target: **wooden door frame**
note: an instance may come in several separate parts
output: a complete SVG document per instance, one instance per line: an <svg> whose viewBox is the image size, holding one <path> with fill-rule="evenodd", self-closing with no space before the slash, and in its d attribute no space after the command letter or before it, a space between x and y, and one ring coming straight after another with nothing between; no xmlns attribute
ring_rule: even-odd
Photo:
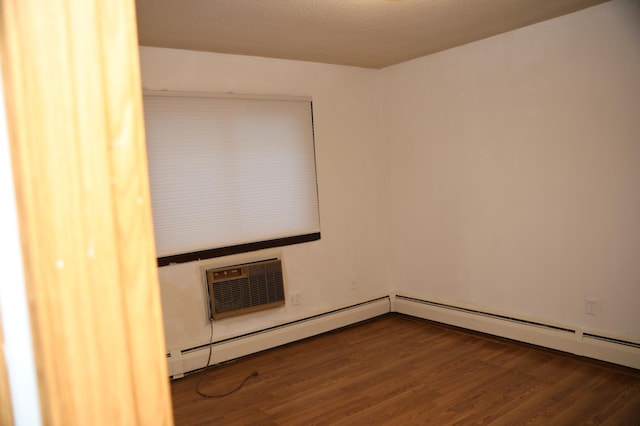
<svg viewBox="0 0 640 426"><path fill-rule="evenodd" d="M142 110L134 0L0 0L0 56L2 60L5 99L26 289L28 300L43 425L172 424L172 419L150 206ZM0 410L10 409L2 399Z"/></svg>

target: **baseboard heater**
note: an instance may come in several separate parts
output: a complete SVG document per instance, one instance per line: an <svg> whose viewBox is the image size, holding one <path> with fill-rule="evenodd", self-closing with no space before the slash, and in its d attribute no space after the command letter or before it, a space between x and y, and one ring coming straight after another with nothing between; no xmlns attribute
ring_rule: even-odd
<svg viewBox="0 0 640 426"><path fill-rule="evenodd" d="M390 295L303 318L230 338L213 342L211 364L217 364L350 325L391 312L395 312L536 345L634 368L640 369L640 343L627 340L594 334L575 329L528 320L400 295ZM206 343L192 347L172 350L167 355L169 374L173 379L183 377L186 373L202 369L206 364L210 345Z"/></svg>
<svg viewBox="0 0 640 426"><path fill-rule="evenodd" d="M336 309L252 332L213 342L211 364L217 364L231 360L337 329L386 314L390 311L390 296L384 296L372 300ZM204 368L208 359L209 343L193 347L171 351L167 355L170 377L176 379L182 377L187 373Z"/></svg>
<svg viewBox="0 0 640 426"><path fill-rule="evenodd" d="M396 312L498 336L579 355L640 369L640 343L585 332L581 330L517 318L505 315L498 314L401 295L396 295L394 302Z"/></svg>
<svg viewBox="0 0 640 426"><path fill-rule="evenodd" d="M409 297L397 295L395 300L403 300L432 306L453 311L486 317L525 325L538 327L572 333L575 333L575 330L568 328L522 319L510 316L491 313L483 311L446 304L430 301Z"/></svg>

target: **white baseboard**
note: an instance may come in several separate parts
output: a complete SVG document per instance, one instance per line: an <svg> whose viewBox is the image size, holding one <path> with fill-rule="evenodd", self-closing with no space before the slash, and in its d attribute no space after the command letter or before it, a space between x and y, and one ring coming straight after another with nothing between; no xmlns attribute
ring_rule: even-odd
<svg viewBox="0 0 640 426"><path fill-rule="evenodd" d="M582 355L588 357L605 361L637 369L640 369L640 344L628 344L628 342L612 341L595 336L583 335L582 342Z"/></svg>
<svg viewBox="0 0 640 426"><path fill-rule="evenodd" d="M392 295L321 314L218 342L214 342L210 365L217 364L347 326L391 312L395 312L514 340L588 357L637 369L640 369L640 343L626 341L588 333L578 330L508 317L501 315L428 301L401 295ZM186 373L206 367L210 346L204 345L199 347L172 351L167 357L170 377L179 379Z"/></svg>
<svg viewBox="0 0 640 426"><path fill-rule="evenodd" d="M212 349L211 365L231 360L340 328L382 315L390 312L390 298L386 296L381 298L291 322L278 326L219 342L214 342ZM180 378L186 373L206 367L209 353L209 345L178 351L172 351L168 356L169 375L173 378Z"/></svg>
<svg viewBox="0 0 640 426"><path fill-rule="evenodd" d="M573 330L564 329L517 321L503 317L490 315L484 313L402 296L397 296L395 302L396 312L481 332L528 343L572 353L576 353L575 334Z"/></svg>
<svg viewBox="0 0 640 426"><path fill-rule="evenodd" d="M396 295L392 304L396 312L417 317L515 340L634 368L640 369L640 343L626 341L585 333L579 330L512 318L501 315L428 301L400 295Z"/></svg>

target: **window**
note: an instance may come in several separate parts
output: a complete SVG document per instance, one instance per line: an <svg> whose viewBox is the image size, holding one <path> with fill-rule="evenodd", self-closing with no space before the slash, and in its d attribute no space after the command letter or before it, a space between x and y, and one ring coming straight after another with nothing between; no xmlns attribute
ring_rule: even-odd
<svg viewBox="0 0 640 426"><path fill-rule="evenodd" d="M214 257L320 239L320 231L311 100L307 98L269 98L163 92L148 92L143 95L152 206L158 261L159 265Z"/></svg>

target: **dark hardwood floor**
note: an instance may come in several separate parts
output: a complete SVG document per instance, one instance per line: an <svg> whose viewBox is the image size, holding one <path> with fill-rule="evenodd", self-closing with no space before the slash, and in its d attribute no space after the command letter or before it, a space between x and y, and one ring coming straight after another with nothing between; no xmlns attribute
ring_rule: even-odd
<svg viewBox="0 0 640 426"><path fill-rule="evenodd" d="M640 425L640 371L617 366L395 314L390 314L367 322L254 355L220 366L210 368L202 381L201 390L208 393L224 393L236 387L255 370L259 374L249 378L241 389L223 398L203 398L194 391L201 374L196 373L172 382L175 425L403 425L407 424L460 425L488 424L497 425Z"/></svg>

